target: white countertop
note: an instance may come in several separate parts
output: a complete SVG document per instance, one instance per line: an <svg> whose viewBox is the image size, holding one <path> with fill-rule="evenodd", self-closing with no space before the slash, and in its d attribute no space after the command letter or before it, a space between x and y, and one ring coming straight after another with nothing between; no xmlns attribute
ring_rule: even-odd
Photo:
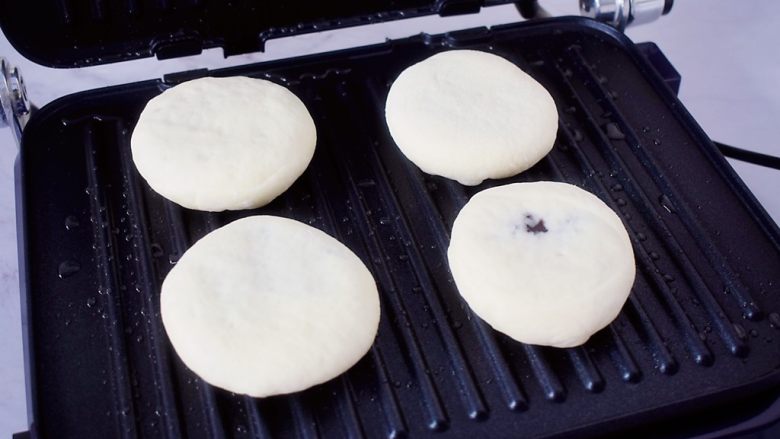
<svg viewBox="0 0 780 439"><path fill-rule="evenodd" d="M713 0L702 2L678 0L670 14L655 22L631 29L627 33L636 42L655 41L682 75L680 98L711 138L735 146L780 156L780 59L777 46L780 42L780 3L776 0L755 0L739 8L730 0ZM105 86L161 77L163 74L203 67L215 68L363 45L412 35L424 30L430 33L517 21L519 17L512 5L486 9L478 15L443 18L429 17L270 41L264 54L246 55L223 59L220 51L210 51L198 57L163 61L148 59L123 64L66 70L56 70L37 66L23 59L0 34L0 54L22 70L31 100L39 106L70 93ZM0 130L0 396L0 438L8 438L10 434L27 428L25 401L18 282L13 164L18 150L9 130ZM734 167L776 222L780 222L780 172L732 161ZM550 0L541 2L554 15L577 14L577 0Z"/></svg>

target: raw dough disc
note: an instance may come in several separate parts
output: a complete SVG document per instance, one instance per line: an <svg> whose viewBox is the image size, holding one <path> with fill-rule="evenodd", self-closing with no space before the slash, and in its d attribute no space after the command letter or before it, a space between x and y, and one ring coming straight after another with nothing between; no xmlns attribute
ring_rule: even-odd
<svg viewBox="0 0 780 439"><path fill-rule="evenodd" d="M184 363L207 382L233 392L259 397L296 392L336 377L356 363L369 350L377 331L380 314L378 293L373 277L358 257L342 244L322 231L290 219L270 216L254 216L238 220L208 234L192 246L180 259L165 279L160 297L162 321L175 350Z"/></svg>
<svg viewBox="0 0 780 439"><path fill-rule="evenodd" d="M635 265L631 242L621 221L613 211L593 194L568 184L554 182L515 183L478 192L465 206L454 222L448 254L450 268L459 292L476 314L497 330L521 342L559 347L570 347L582 344L592 335L615 319L628 297L634 281Z"/></svg>
<svg viewBox="0 0 780 439"><path fill-rule="evenodd" d="M288 89L269 81L244 77L214 78L209 77L186 82L169 89L149 101L139 119L132 136L132 156L138 170L157 193L187 208L210 211L235 210L259 207L268 203L286 190L305 170L313 155L316 142L316 127L304 104Z"/></svg>
<svg viewBox="0 0 780 439"><path fill-rule="evenodd" d="M557 134L558 115L554 101L544 87L515 65L503 58L489 53L470 50L453 50L437 54L404 70L391 86L385 110L388 127L395 142L408 159L425 172L456 180L465 185L476 185L488 178L503 178L515 175L531 167L551 150Z"/></svg>

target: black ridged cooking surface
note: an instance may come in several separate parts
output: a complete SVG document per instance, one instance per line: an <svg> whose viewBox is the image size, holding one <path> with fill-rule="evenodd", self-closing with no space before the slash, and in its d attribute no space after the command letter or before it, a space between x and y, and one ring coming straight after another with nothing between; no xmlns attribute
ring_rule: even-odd
<svg viewBox="0 0 780 439"><path fill-rule="evenodd" d="M156 80L88 92L57 100L35 115L25 131L20 162L23 264L34 430L43 437L398 437L402 436L529 437L569 433L600 435L766 390L780 382L780 241L777 229L668 89L622 35L587 20L564 19L414 38L330 54L222 70L213 74L265 77L290 87L312 111L318 130L318 146L310 168L284 195L263 209L209 214L184 209L155 194L137 174L129 153L130 132L144 104L168 85ZM294 395L257 399L234 395L207 385L183 366L168 342L159 317L159 284L182 253L204 234L235 219L254 214L282 215L319 227L349 246L370 268L381 289L382 319L374 347L355 367L334 381ZM541 180L567 181L592 191L618 212L632 237L638 269L634 291L618 319L580 348L559 349L522 345L492 330L472 314L459 298L446 264L448 233L459 209L473 193L495 184ZM508 58L540 81L553 95L562 119L553 151L537 165L517 177L470 187L421 173L400 154L387 132L382 111L389 85L402 69L450 46L489 50Z"/></svg>

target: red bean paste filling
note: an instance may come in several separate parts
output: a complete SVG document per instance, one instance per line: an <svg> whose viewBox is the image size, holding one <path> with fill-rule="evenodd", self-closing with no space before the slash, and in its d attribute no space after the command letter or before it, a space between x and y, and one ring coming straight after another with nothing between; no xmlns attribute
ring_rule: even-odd
<svg viewBox="0 0 780 439"><path fill-rule="evenodd" d="M535 216L531 214L527 214L525 217L525 229L527 233L531 233L535 235L541 233L546 233L549 231L546 227L542 218L536 219Z"/></svg>

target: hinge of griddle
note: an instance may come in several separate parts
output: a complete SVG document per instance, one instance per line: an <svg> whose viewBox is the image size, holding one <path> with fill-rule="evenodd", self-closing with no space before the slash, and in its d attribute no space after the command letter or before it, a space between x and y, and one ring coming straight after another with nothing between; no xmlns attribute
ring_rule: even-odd
<svg viewBox="0 0 780 439"><path fill-rule="evenodd" d="M660 17L669 13L672 7L674 0L580 0L580 9L581 15L589 17L610 25L623 32L627 26L645 23L656 20Z"/></svg>
<svg viewBox="0 0 780 439"><path fill-rule="evenodd" d="M186 71L167 74L163 76L162 80L164 84L173 86L187 81L208 76L210 70L206 68L200 68Z"/></svg>
<svg viewBox="0 0 780 439"><path fill-rule="evenodd" d="M470 14L479 12L484 3L484 0L437 0L436 5L436 10L441 17L464 14Z"/></svg>
<svg viewBox="0 0 780 439"><path fill-rule="evenodd" d="M29 119L31 112L31 106L28 99L25 86L19 69L10 65L4 58L0 57L0 127L7 126L11 128L18 146L21 142L22 130Z"/></svg>
<svg viewBox="0 0 780 439"><path fill-rule="evenodd" d="M445 40L448 45L452 47L458 47L478 43L482 43L490 41L493 37L492 32L487 27L479 27L449 32L445 33Z"/></svg>
<svg viewBox="0 0 780 439"><path fill-rule="evenodd" d="M170 35L168 38L156 41L152 45L152 51L156 57L160 60L176 58L188 56L199 55L203 49L203 42L201 38L195 35Z"/></svg>

